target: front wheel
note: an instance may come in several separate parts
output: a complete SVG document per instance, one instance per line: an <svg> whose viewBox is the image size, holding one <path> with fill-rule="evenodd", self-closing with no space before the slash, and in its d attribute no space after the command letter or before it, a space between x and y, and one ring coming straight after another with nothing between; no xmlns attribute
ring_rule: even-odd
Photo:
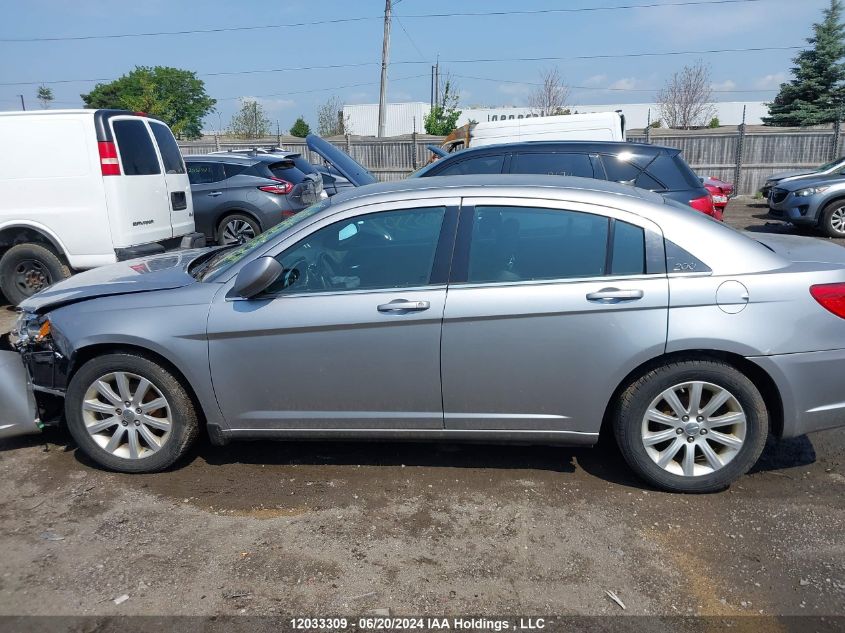
<svg viewBox="0 0 845 633"><path fill-rule="evenodd" d="M821 216L820 227L827 236L834 238L845 238L845 200L839 200L831 203L824 208Z"/></svg>
<svg viewBox="0 0 845 633"><path fill-rule="evenodd" d="M93 359L84 364L72 378L65 398L65 413L69 430L79 447L87 456L108 469L127 473L155 472L169 467L187 451L198 435L198 421L195 407L184 386L171 372L157 363L141 356L127 353L115 353Z"/></svg>
<svg viewBox="0 0 845 633"><path fill-rule="evenodd" d="M614 431L621 452L632 469L643 479L661 489L676 492L714 492L725 488L755 464L764 447L768 432L768 415L764 400L756 387L747 377L725 362L700 360L672 363L652 370L631 384L623 393L614 418Z"/></svg>

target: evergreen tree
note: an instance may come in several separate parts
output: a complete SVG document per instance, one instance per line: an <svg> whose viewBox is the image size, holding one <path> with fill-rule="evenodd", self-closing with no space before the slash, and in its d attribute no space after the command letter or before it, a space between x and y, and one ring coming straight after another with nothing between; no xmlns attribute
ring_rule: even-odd
<svg viewBox="0 0 845 633"><path fill-rule="evenodd" d="M300 137L304 138L311 133L310 126L307 124L302 116L298 117L289 131L292 136Z"/></svg>
<svg viewBox="0 0 845 633"><path fill-rule="evenodd" d="M834 122L845 104L845 26L841 22L843 6L841 0L831 0L830 5L824 12L823 22L813 24L813 36L806 40L813 47L800 52L793 60L792 72L794 77L790 82L781 84L779 93L773 103L769 104L770 116L763 119L765 125L784 126L805 126Z"/></svg>

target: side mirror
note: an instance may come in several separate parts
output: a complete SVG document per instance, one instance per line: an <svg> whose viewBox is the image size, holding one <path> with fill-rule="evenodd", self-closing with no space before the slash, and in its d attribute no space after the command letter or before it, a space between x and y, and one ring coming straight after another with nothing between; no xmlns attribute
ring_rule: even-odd
<svg viewBox="0 0 845 633"><path fill-rule="evenodd" d="M278 279L283 270L282 266L274 257L263 256L247 264L241 269L236 278L233 286L230 295L249 299L263 292Z"/></svg>

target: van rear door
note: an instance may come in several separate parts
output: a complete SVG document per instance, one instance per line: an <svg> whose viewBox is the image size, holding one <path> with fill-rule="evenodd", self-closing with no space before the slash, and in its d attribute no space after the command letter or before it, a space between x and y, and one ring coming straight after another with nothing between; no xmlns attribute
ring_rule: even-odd
<svg viewBox="0 0 845 633"><path fill-rule="evenodd" d="M173 237L171 222L169 193L159 156L150 130L145 120L136 116L112 116L109 120L120 165L120 173L103 177L106 191L113 242L115 248L122 248L164 240Z"/></svg>
<svg viewBox="0 0 845 633"><path fill-rule="evenodd" d="M193 208L189 182L181 152L169 127L163 123L153 120L148 120L149 124L158 147L164 170L164 175L169 199L171 223L174 237L185 235L194 231L194 226Z"/></svg>

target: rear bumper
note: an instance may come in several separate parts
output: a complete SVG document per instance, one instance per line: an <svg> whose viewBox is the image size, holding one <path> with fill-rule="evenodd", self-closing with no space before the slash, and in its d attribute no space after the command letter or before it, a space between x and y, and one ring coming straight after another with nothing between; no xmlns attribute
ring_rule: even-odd
<svg viewBox="0 0 845 633"><path fill-rule="evenodd" d="M38 417L38 412L31 381L20 354L14 351L0 351L0 439L22 435L39 433L41 429L41 423Z"/></svg>
<svg viewBox="0 0 845 633"><path fill-rule="evenodd" d="M787 438L836 427L845 426L845 391L842 386L842 377L845 373L845 349L748 358L772 376L781 395L784 412L783 437Z"/></svg>

